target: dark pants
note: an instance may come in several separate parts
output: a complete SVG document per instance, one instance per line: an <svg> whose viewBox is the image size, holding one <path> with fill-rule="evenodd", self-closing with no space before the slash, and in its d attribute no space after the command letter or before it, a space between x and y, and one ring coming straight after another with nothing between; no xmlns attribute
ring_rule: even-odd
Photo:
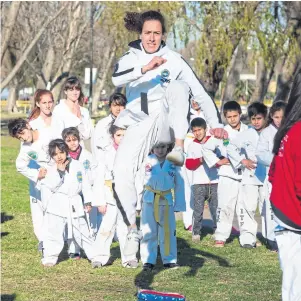
<svg viewBox="0 0 301 301"><path fill-rule="evenodd" d="M202 222L203 218L204 204L206 200L208 201L212 220L214 225L214 231L216 228L216 214L218 203L217 191L218 183L214 184L198 184L192 185L192 189L194 202L193 215L193 222L192 235L201 235Z"/></svg>

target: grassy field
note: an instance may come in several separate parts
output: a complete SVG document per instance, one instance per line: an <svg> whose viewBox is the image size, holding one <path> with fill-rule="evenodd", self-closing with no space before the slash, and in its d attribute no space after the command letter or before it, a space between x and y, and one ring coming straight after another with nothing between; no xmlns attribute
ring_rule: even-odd
<svg viewBox="0 0 301 301"><path fill-rule="evenodd" d="M42 267L37 249L37 242L33 234L28 196L28 180L15 172L15 159L18 153L19 143L7 137L2 137L2 183L1 187L2 197L1 221L2 263L1 300L39 301L46 300L87 300L92 301L108 300L117 301L136 300L135 295L138 288L149 288L162 291L177 292L184 294L189 301L204 300L208 301L227 300L236 301L249 300L257 301L266 300L275 301L280 300L281 275L276 253L269 252L263 247L252 250L245 250L240 248L236 237L223 249L217 249L213 247L213 241L209 235L205 236L200 243L192 243L189 234L183 230L183 223L178 221L178 250L180 269L174 271L163 269L161 263L152 274L146 274L142 272L141 266L136 270L130 270L122 268L120 262L120 255L117 242L112 247L113 265L93 270L87 260L73 261L66 259L62 261L55 267L46 269Z"/></svg>

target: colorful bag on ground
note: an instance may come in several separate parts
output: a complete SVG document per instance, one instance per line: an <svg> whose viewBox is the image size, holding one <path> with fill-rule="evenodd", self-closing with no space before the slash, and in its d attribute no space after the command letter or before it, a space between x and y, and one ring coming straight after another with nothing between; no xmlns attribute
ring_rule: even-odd
<svg viewBox="0 0 301 301"><path fill-rule="evenodd" d="M138 293L137 297L138 297L137 301L185 301L185 297L182 295L175 293L169 293L159 292L151 290L140 290Z"/></svg>

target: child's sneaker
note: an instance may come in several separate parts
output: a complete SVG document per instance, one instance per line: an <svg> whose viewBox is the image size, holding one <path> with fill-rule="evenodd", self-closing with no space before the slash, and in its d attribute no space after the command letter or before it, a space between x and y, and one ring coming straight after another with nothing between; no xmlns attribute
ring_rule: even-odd
<svg viewBox="0 0 301 301"><path fill-rule="evenodd" d="M240 246L243 248L248 249L252 249L256 247L256 245L249 244L245 244Z"/></svg>
<svg viewBox="0 0 301 301"><path fill-rule="evenodd" d="M195 242L199 242L200 240L200 235L192 235L192 241Z"/></svg>
<svg viewBox="0 0 301 301"><path fill-rule="evenodd" d="M172 269L178 269L179 267L180 266L176 263L169 263L162 265L165 267L163 268Z"/></svg>
<svg viewBox="0 0 301 301"><path fill-rule="evenodd" d="M78 253L69 253L69 258L73 260L80 260L81 258L80 254Z"/></svg>
<svg viewBox="0 0 301 301"><path fill-rule="evenodd" d="M131 260L127 262L125 266L127 268L133 268L134 269L138 267L138 261L136 260Z"/></svg>
<svg viewBox="0 0 301 301"><path fill-rule="evenodd" d="M135 255L136 255L139 249L139 243L142 238L142 234L141 231L135 228L134 229L130 229L130 230L127 235L126 241L124 249L124 255L129 257Z"/></svg>
<svg viewBox="0 0 301 301"><path fill-rule="evenodd" d="M51 267L55 266L55 263L43 263L43 266L47 268L47 267Z"/></svg>
<svg viewBox="0 0 301 301"><path fill-rule="evenodd" d="M184 228L186 231L191 232L192 232L192 225L191 225L186 228L185 226Z"/></svg>
<svg viewBox="0 0 301 301"><path fill-rule="evenodd" d="M174 165L179 166L183 166L184 164L185 158L183 150L180 146L175 146L171 152L167 154L166 159L173 163Z"/></svg>
<svg viewBox="0 0 301 301"><path fill-rule="evenodd" d="M154 267L154 264L149 263L145 263L143 266L143 271L146 272L152 271Z"/></svg>
<svg viewBox="0 0 301 301"><path fill-rule="evenodd" d="M225 246L225 242L220 240L216 240L214 246L214 247L221 248Z"/></svg>
<svg viewBox="0 0 301 301"><path fill-rule="evenodd" d="M103 264L99 261L93 261L92 260L91 265L93 269L98 268L104 267L103 266Z"/></svg>

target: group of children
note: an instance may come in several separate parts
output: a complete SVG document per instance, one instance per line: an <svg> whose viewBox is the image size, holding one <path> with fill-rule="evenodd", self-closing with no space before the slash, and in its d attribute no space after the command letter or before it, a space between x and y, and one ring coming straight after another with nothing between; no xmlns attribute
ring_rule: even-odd
<svg viewBox="0 0 301 301"><path fill-rule="evenodd" d="M69 257L75 259L80 258L82 248L95 269L110 263L110 248L114 237L119 241L122 265L129 268L138 268L138 258L127 245L129 225L124 217L123 209L114 190L114 174L113 169L115 156L126 130L114 125L115 118L126 107L126 98L120 93L113 94L110 99L110 115L98 122L94 130L87 110L79 105L82 95L80 83L76 78L69 78L63 87L67 99L62 99L52 112L53 100L51 92L46 90L38 90L35 95L36 107L28 121L21 119L12 120L8 125L10 135L21 141L21 148L16 162L17 170L30 180L30 199L34 229L39 242L39 250L43 251L42 262L43 266L54 266L66 241L69 245ZM223 113L227 122L226 128L230 139L221 140L208 135L206 121L198 116L192 120L190 129L195 139L188 146L185 167L191 172L189 178L183 173L184 167L176 166L166 159L168 152L172 149L172 145L158 143L140 167L135 181L138 193L137 210L141 215L140 226L141 235L140 252L144 270L152 270L157 262L158 243L164 268L177 268L177 253L175 211L186 212L187 191L192 190L193 217L191 223L193 241L200 241L204 204L208 200L215 231L215 246L222 247L230 236L235 208L238 216L240 231L240 245L245 248L253 248L256 244L257 223L254 218L257 204L263 217L263 235L273 244L272 227L272 218L269 201L269 186L266 175L272 156L273 138L281 121L286 104L282 102L275 103L271 108L267 127L267 107L261 103L253 103L248 108L248 115L252 126L246 126L240 121L241 109L237 102L233 101L224 104ZM86 148L83 140L91 138L92 155Z"/></svg>

